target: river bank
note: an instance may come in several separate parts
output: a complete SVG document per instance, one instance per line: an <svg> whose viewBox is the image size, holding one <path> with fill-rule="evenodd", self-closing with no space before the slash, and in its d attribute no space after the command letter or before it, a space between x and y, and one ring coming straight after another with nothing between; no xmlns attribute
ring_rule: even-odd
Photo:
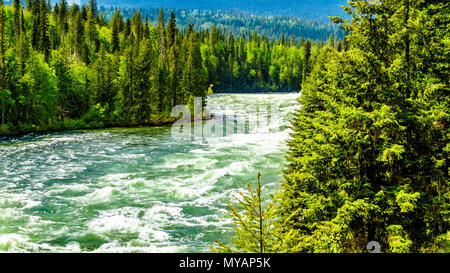
<svg viewBox="0 0 450 273"><path fill-rule="evenodd" d="M270 194L275 191L282 176L281 170L285 165L286 143L290 132L289 123L299 104L295 101L299 94L216 94L209 99L207 105L218 117L236 115L240 122L248 113L253 114L254 105L258 105L262 115L270 115L273 122L251 129L245 133L228 133L224 136L198 139L174 139L168 126L153 127L97 129L82 131L71 131L31 135L0 142L0 247L0 251L19 252L208 252L215 239L225 242L234 234L232 220L227 215L227 202L233 202L233 196L246 189L246 185L256 183L256 174L261 171L264 193ZM279 112L267 113L268 105L280 104ZM254 123L256 116L250 115L250 122Z"/></svg>
<svg viewBox="0 0 450 273"><path fill-rule="evenodd" d="M0 126L0 140L6 140L10 138L15 138L34 133L42 134L58 132L81 130L112 129L110 128L131 128L154 127L171 125L180 118L176 118L167 116L160 116L145 122L137 124L133 123L99 124L98 122L91 124L87 124L81 120L71 120L59 122L51 126L41 126L23 125L16 126L6 125ZM208 120L216 118L213 114L212 116L203 117L202 121ZM193 117L191 118L192 122L199 122Z"/></svg>
<svg viewBox="0 0 450 273"><path fill-rule="evenodd" d="M149 120L138 124L134 123L116 122L118 123L105 123L102 121L98 121L87 123L80 119L77 120L69 119L61 121L56 121L46 125L21 124L17 125L8 124L0 125L0 138L18 137L32 133L40 133L42 134L54 132L59 132L76 130L99 129L104 129L117 127L128 128L145 127L162 126L174 123L179 118L175 118L165 115L156 116Z"/></svg>
<svg viewBox="0 0 450 273"><path fill-rule="evenodd" d="M106 129L111 128L129 128L150 127L171 125L180 118L176 117L172 117L167 113L164 114L154 114L150 119L137 123L131 123L123 121L100 120L88 121L81 119L67 119L60 121L52 121L47 124L36 125L32 124L21 124L15 125L8 123L0 126L0 140L5 139L19 137L23 136L27 134L36 133L42 134L56 132L60 132L78 130ZM235 94L257 94L261 95L268 94L292 94L297 92L286 91L255 90L257 91L229 91L231 92L224 91L216 93L217 95L224 94L230 95ZM214 116L202 117L202 120L208 120L214 118ZM190 119L194 122L194 116Z"/></svg>

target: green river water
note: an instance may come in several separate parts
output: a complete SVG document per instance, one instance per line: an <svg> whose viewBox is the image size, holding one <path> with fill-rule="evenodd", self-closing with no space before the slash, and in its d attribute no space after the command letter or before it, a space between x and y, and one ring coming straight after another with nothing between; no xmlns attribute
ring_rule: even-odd
<svg viewBox="0 0 450 273"><path fill-rule="evenodd" d="M296 99L298 94L285 94L217 94L208 98L208 106L218 117L236 115L238 123L245 120L246 114L256 112L255 105L259 108L260 116L269 117L269 121L254 128L250 125L247 133L230 132L221 137L209 137L185 140L173 139L170 126L143 128L118 128L28 135L18 138L0 140L0 252L208 252L215 239L227 242L233 234L232 221L227 215L227 202L232 200L233 195L245 190L247 182L255 186L257 171L262 173L263 192L267 195L275 191L285 163L286 143L290 133L289 122L298 106ZM267 105L279 105L279 111L270 111ZM250 115L248 123L252 123L256 117Z"/></svg>

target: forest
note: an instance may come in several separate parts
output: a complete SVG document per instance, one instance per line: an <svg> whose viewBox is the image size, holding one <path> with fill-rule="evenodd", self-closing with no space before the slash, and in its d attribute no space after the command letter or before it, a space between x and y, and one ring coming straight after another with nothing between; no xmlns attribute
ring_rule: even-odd
<svg viewBox="0 0 450 273"><path fill-rule="evenodd" d="M196 30L210 30L213 24L220 29L224 29L228 32L232 32L236 36L255 31L262 36L271 39L279 39L283 36L288 37L294 36L298 40L303 38L318 42L326 41L331 33L341 40L344 33L331 22L293 16L269 15L271 16L257 15L237 10L229 10L225 9L215 10L203 10L181 9L177 8L167 11L173 11L177 20L177 26L181 29L186 29L191 22ZM151 21L156 22L159 15L159 9L155 8L143 7L138 9L143 18L147 18ZM107 20L111 19L117 7L106 7L100 6L99 11ZM127 7L120 8L123 17L131 18L134 12L135 8Z"/></svg>
<svg viewBox="0 0 450 273"><path fill-rule="evenodd" d="M87 128L100 128L110 126L126 126L169 123L173 121L170 112L174 105L191 105L194 96L204 97L212 92L239 91L300 91L302 81L311 70L311 60L324 43L284 36L275 41L253 31L237 36L214 25L209 29L196 31L191 23L183 31L178 27L173 11L167 21L161 8L157 22L152 23L136 10L131 17L125 18L118 8L108 22L99 10L94 0L80 7L75 4L69 7L66 0L61 1L52 6L44 0L31 0L24 6L17 0L7 7L0 0L0 67L1 121L0 134L7 135L29 132ZM332 33L327 41L340 50L345 46L344 42L334 38Z"/></svg>
<svg viewBox="0 0 450 273"><path fill-rule="evenodd" d="M231 205L230 215L235 219L237 230L233 243L229 245L219 242L215 250L221 252L337 252L366 252L370 241L379 244L381 252L443 252L450 253L450 236L449 127L450 102L449 67L450 53L449 40L449 1L389 0L371 1L350 1L344 9L352 20L336 17L330 18L347 33L348 46L341 52L330 46L322 47L313 62L310 76L305 80L299 101L302 106L292 123L294 132L289 142L288 164L285 169L280 191L271 199L262 200L261 183L252 191L238 198L237 206Z"/></svg>
<svg viewBox="0 0 450 273"><path fill-rule="evenodd" d="M193 9L202 11L207 10L237 10L257 15L265 15L270 16L274 15L295 16L303 18L308 18L322 21L329 22L328 16L346 16L340 6L346 4L346 0L285 0L281 1L263 0L242 1L236 0L217 0L213 1L209 0L145 0L137 1L123 0L119 2L112 0L98 0L98 6L128 8L132 7L135 8L169 8ZM81 0L80 3L87 3L89 0Z"/></svg>
<svg viewBox="0 0 450 273"><path fill-rule="evenodd" d="M166 15L161 8L153 21L135 9L130 17L117 8L106 18L94 0L85 5L69 7L66 0L51 5L44 0L29 0L25 6L18 0L7 6L0 0L0 135L11 135L29 132L116 126L133 126L170 123L172 106L183 104L192 107L194 96L206 99L211 92L265 91L301 91L288 143L287 161L278 191L266 193L259 172L254 182L250 176L248 191L229 203L236 233L231 242L218 242L212 247L215 252L296 253L365 253L370 242L379 243L382 252L410 253L415 252L450 253L450 183L449 178L450 66L450 2L440 0L389 0L375 1L353 0L343 7L346 16L329 17L346 35L341 37L332 33L323 41L285 35L269 37L254 30L237 32L214 24L205 28L184 23L178 26L176 12ZM248 160L233 150L232 161ZM187 154L183 148L170 161ZM204 186L202 177L194 182Z"/></svg>

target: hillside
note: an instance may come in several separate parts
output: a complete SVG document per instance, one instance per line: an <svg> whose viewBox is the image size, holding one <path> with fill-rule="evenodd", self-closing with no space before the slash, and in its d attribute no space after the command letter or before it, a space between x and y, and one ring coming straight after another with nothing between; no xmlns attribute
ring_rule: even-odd
<svg viewBox="0 0 450 273"><path fill-rule="evenodd" d="M226 29L226 31L238 36L255 31L261 35L269 38L280 39L283 35L287 38L293 36L298 39L302 37L318 42L327 40L330 34L337 34L340 39L344 35L336 26L330 22L321 22L317 20L301 18L294 16L275 16L253 15L248 13L235 10L201 10L179 9L171 9L167 8L164 12L169 15L172 10L175 15L177 24L182 29L186 28L191 22L196 30L209 30L214 23L220 29ZM159 12L159 8L138 8L143 17L148 19L153 23L157 22ZM106 20L110 20L116 8L114 7L102 7L101 10L104 15ZM122 7L121 14L127 18L131 18L135 8Z"/></svg>
<svg viewBox="0 0 450 273"><path fill-rule="evenodd" d="M346 4L347 0L285 0L281 1L263 0L244 1L236 0L150 0L124 0L120 1L108 0L97 0L98 6L120 6L125 7L152 8L169 8L192 9L208 10L221 9L235 9L252 13L258 15L287 15L296 16L304 18L310 18L328 21L328 16L333 15L344 15L341 6Z"/></svg>

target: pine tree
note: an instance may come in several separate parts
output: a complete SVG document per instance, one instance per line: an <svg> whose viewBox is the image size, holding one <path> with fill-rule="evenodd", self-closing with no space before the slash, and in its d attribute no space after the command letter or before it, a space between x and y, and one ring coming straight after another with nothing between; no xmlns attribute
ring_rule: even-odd
<svg viewBox="0 0 450 273"><path fill-rule="evenodd" d="M119 39L119 34L120 30L119 29L120 25L119 24L119 15L121 18L120 11L118 11L114 14L112 22L112 28L111 45L111 53L114 53L118 51L119 49L120 40Z"/></svg>
<svg viewBox="0 0 450 273"><path fill-rule="evenodd" d="M68 9L66 0L62 0L60 1L59 10L58 19L61 36L61 39L63 46L65 42L65 34L67 31L68 26L66 18L67 18Z"/></svg>
<svg viewBox="0 0 450 273"><path fill-rule="evenodd" d="M165 27L164 14L163 9L160 9L160 10L158 18L158 42L159 54L164 60L166 56L166 42Z"/></svg>
<svg viewBox="0 0 450 273"><path fill-rule="evenodd" d="M136 85L135 89L136 93L135 98L135 102L138 109L136 118L139 123L143 123L150 118L152 111L151 105L153 104L151 95L152 79L152 71L154 63L155 54L154 49L150 40L144 39L139 46L139 52L137 53L135 65L136 65Z"/></svg>
<svg viewBox="0 0 450 273"><path fill-rule="evenodd" d="M169 19L167 25L166 36L167 34L167 46L169 49L175 44L175 40L177 35L177 31L176 20L174 12L172 11Z"/></svg>
<svg viewBox="0 0 450 273"><path fill-rule="evenodd" d="M180 52L177 36L178 38L178 35L174 13L172 12L170 18L168 22L166 34L167 34L167 46L169 47L168 62L168 70L169 75L168 84L168 90L171 90L171 100L169 103L171 108L176 105L180 102L179 98L180 94L180 88L179 84L180 78L180 60L179 56Z"/></svg>
<svg viewBox="0 0 450 273"><path fill-rule="evenodd" d="M40 48L41 36L42 35L41 28L42 27L41 20L41 14L42 16L41 7L41 0L34 0L30 3L30 7L33 19L32 29L31 33L32 37L31 42L32 46L35 50Z"/></svg>
<svg viewBox="0 0 450 273"><path fill-rule="evenodd" d="M62 50L57 52L56 57L52 59L52 67L58 80L58 85L59 93L57 101L58 109L58 118L63 121L66 118L76 118L76 110L74 109L73 102L75 96L73 88L73 80L71 76L70 64L65 51Z"/></svg>
<svg viewBox="0 0 450 273"><path fill-rule="evenodd" d="M202 59L197 34L194 32L190 32L190 35L186 39L186 59L184 67L182 82L182 86L184 95L186 99L191 104L194 97L205 97L207 86L206 88L205 76L203 68Z"/></svg>
<svg viewBox="0 0 450 273"><path fill-rule="evenodd" d="M44 52L45 60L47 62L49 62L50 54L50 40L48 32L48 16L47 5L44 0L41 0L40 15L40 23L39 32L40 30L39 37L39 49Z"/></svg>
<svg viewBox="0 0 450 273"><path fill-rule="evenodd" d="M18 40L20 36L21 26L21 22L20 18L22 11L22 6L20 2L20 0L14 0L13 3L13 22L14 30L13 28L14 36L16 41Z"/></svg>
<svg viewBox="0 0 450 273"><path fill-rule="evenodd" d="M91 12L91 19L97 20L98 15L97 2L96 0L89 0L89 8Z"/></svg>
<svg viewBox="0 0 450 273"><path fill-rule="evenodd" d="M99 103L105 106L112 107L114 106L114 98L116 95L116 87L114 82L117 74L114 70L111 58L108 55L103 44L98 53L97 61L93 65L94 77L94 81L95 99L95 103Z"/></svg>
<svg viewBox="0 0 450 273"><path fill-rule="evenodd" d="M311 70L311 42L308 40L306 40L304 44L304 53L303 62L302 81L300 82L304 83L309 74Z"/></svg>
<svg viewBox="0 0 450 273"><path fill-rule="evenodd" d="M84 24L81 13L77 13L76 17L75 15L74 27L73 32L74 30L74 45L75 53L81 60L85 61L87 60L86 56L85 45L85 31Z"/></svg>
<svg viewBox="0 0 450 273"><path fill-rule="evenodd" d="M7 89L6 82L6 21L7 23L4 7L3 0L0 0L0 92L1 106L0 104L1 110L1 125L0 129L4 125L6 120L6 116L7 106L13 103L11 96L11 92Z"/></svg>
<svg viewBox="0 0 450 273"><path fill-rule="evenodd" d="M136 82L136 69L135 60L136 52L135 39L133 33L130 36L130 45L124 49L123 56L121 60L119 75L120 79L120 108L124 113L127 120L134 123L136 122L136 110L134 102L135 100L134 92L135 91L134 85Z"/></svg>
<svg viewBox="0 0 450 273"><path fill-rule="evenodd" d="M31 51L28 38L25 32L26 31L21 31L21 34L15 46L15 51L18 58L18 62L20 66L20 73L22 77L25 73L26 65L30 57ZM22 14L22 25L23 23L23 16Z"/></svg>
<svg viewBox="0 0 450 273"><path fill-rule="evenodd" d="M306 80L300 100L302 106L293 123L294 133L290 142L289 163L286 169L281 195L278 227L288 236L281 240L293 252L364 252L368 241L380 241L383 252L403 252L436 250L448 243L448 194L450 189L446 154L448 147L448 137L445 131L449 115L448 100L440 96L449 82L438 78L431 81L432 75L419 63L425 63L421 40L410 38L428 31L423 24L416 24L417 20L432 20L438 15L428 13L427 8L436 6L413 1L385 1L376 2L349 1L350 7L344 8L354 19L350 22L337 18L332 19L348 32L349 50L340 53L328 46L324 47L315 61L311 73ZM438 41L448 39L448 32L427 32ZM449 63L442 60L428 60L428 64ZM422 94L428 90L434 90L427 99Z"/></svg>
<svg viewBox="0 0 450 273"><path fill-rule="evenodd" d="M262 187L260 179L261 175L259 172L257 178L258 183L255 192L248 183L248 194L241 193L240 197L234 196L238 203L237 207L229 203L229 215L234 219L236 226L236 235L233 239L233 245L229 246L219 241L214 241L219 247L212 247L213 252L234 253L240 253L244 252L255 253L262 253L273 252L274 243L277 241L273 239L277 237L273 228L273 220L276 216L276 204L272 201L263 209Z"/></svg>

